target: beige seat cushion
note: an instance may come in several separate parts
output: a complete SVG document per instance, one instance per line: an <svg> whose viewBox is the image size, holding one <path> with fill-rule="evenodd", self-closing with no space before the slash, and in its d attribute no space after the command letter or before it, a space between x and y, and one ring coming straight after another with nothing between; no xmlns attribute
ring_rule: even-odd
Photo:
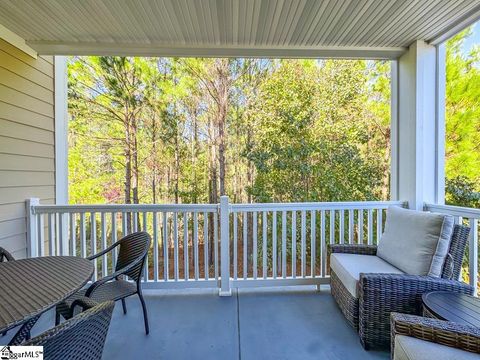
<svg viewBox="0 0 480 360"><path fill-rule="evenodd" d="M388 208L385 229L380 242L378 246L377 255L384 260L408 274L426 276L440 277L449 247L454 225L453 217L446 215L410 210L392 206Z"/></svg>
<svg viewBox="0 0 480 360"><path fill-rule="evenodd" d="M385 261L376 256L338 253L333 253L330 257L330 266L331 268L353 297L358 298L358 293L357 286L359 279L361 273L386 273L403 274L403 272Z"/></svg>
<svg viewBox="0 0 480 360"><path fill-rule="evenodd" d="M475 353L465 351L451 347L441 345L431 342L418 339L413 337L397 335L395 338L394 360L480 360L480 355Z"/></svg>

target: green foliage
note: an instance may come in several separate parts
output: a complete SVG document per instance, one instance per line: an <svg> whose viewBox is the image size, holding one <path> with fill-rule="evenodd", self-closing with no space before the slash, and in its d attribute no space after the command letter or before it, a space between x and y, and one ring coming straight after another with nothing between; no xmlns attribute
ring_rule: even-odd
<svg viewBox="0 0 480 360"><path fill-rule="evenodd" d="M248 149L247 156L255 165L257 172L254 185L249 189L257 201L319 201L372 200L379 197L382 173L380 162L371 156L375 153L367 149L369 139L378 135L371 132L369 117L371 113L367 111L365 105L368 101L366 65L363 61L340 62L331 60L317 64L313 61L283 61L261 86L252 110L255 115L255 143Z"/></svg>
<svg viewBox="0 0 480 360"><path fill-rule="evenodd" d="M480 48L477 44L467 55L462 50L465 39L473 33L470 28L458 34L447 42L446 71L446 176L446 196L448 202L455 205L478 206L478 200L475 200L480 189L480 179L479 175L480 163L480 153L478 149L480 142Z"/></svg>
<svg viewBox="0 0 480 360"><path fill-rule="evenodd" d="M214 59L129 58L119 57L74 57L69 61L69 107L71 118L69 129L70 200L75 203L126 202L131 196L127 186L138 192L138 202L208 202L211 198L212 182L218 181L219 155L219 92L222 84L228 87L227 110L225 128L225 189L234 201L319 201L388 199L390 98L389 62L332 60L326 61L300 60L229 59L222 63Z"/></svg>
<svg viewBox="0 0 480 360"><path fill-rule="evenodd" d="M447 178L446 183L446 200L447 204L452 205L477 208L480 206L480 193L475 190L476 187L474 182L465 177L462 176L458 176L451 179Z"/></svg>

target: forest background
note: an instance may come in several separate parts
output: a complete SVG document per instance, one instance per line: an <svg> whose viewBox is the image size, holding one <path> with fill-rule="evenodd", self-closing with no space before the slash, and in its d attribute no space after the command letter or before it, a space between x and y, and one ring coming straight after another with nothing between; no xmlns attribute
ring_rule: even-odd
<svg viewBox="0 0 480 360"><path fill-rule="evenodd" d="M118 203L218 203L220 195L227 194L232 202L351 201L389 200L390 151L390 63L385 61L341 60L307 60L103 57L71 57L69 61L69 201L73 204ZM446 203L465 206L480 207L480 47L471 43L476 31L470 27L447 42L446 131Z"/></svg>

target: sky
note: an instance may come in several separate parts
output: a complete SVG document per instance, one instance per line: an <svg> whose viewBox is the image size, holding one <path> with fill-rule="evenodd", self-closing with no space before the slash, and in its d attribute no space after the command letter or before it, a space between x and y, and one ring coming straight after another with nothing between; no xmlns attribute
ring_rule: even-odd
<svg viewBox="0 0 480 360"><path fill-rule="evenodd" d="M475 45L480 46L480 21L479 21L474 24L472 29L473 31L472 35L467 38L463 46L463 50L465 54L468 54L473 46Z"/></svg>

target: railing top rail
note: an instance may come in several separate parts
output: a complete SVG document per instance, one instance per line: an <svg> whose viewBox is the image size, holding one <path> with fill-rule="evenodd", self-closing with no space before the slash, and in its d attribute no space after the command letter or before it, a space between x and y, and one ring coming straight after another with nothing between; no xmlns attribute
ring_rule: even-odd
<svg viewBox="0 0 480 360"><path fill-rule="evenodd" d="M358 201L354 202L314 202L292 203L263 203L241 204L230 204L232 212L253 211L273 211L318 210L352 210L385 209L391 206L406 206L406 202L402 201Z"/></svg>
<svg viewBox="0 0 480 360"><path fill-rule="evenodd" d="M50 213L69 213L108 212L177 212L217 212L219 208L219 204L101 204L85 205L38 205L32 206L32 210L33 214Z"/></svg>
<svg viewBox="0 0 480 360"><path fill-rule="evenodd" d="M36 205L32 206L32 210L33 214L49 213L69 213L108 212L211 212L218 212L220 204L99 204L85 205ZM286 203L262 203L240 204L230 204L229 206L232 212L253 211L273 211L318 210L357 210L380 209L385 209L389 206L405 206L407 202L399 201L357 201L353 202L320 202Z"/></svg>
<svg viewBox="0 0 480 360"><path fill-rule="evenodd" d="M436 212L440 213L449 214L455 216L460 216L466 218L480 218L480 209L464 207L449 205L429 204L425 204L424 209L428 211Z"/></svg>

